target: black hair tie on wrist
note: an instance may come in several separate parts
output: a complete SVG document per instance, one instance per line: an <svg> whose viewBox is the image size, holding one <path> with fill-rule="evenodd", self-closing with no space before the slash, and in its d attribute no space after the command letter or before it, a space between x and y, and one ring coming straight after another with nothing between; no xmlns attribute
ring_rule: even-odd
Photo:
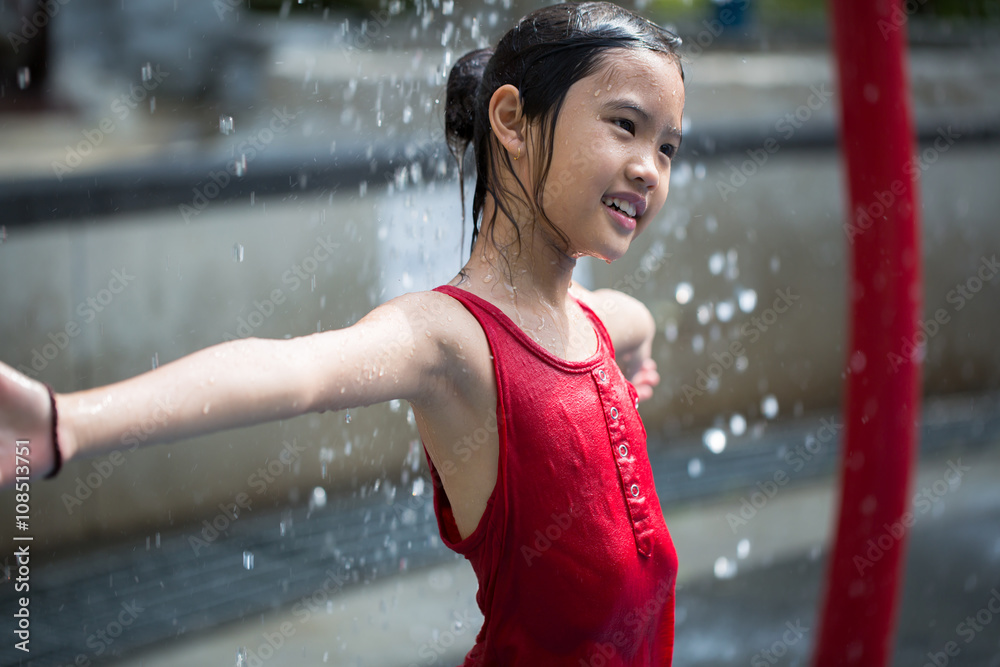
<svg viewBox="0 0 1000 667"><path fill-rule="evenodd" d="M55 466L51 472L44 479L50 479L56 476L60 470L63 462L57 435L57 411L55 394L51 386L46 383L45 385L48 391L52 408L52 435L54 455Z"/></svg>

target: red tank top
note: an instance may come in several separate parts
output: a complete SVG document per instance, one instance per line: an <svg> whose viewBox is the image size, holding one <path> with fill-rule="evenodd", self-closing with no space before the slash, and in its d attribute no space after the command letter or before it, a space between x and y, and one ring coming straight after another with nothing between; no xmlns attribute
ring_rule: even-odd
<svg viewBox="0 0 1000 667"><path fill-rule="evenodd" d="M569 361L556 357L534 341L494 305L465 290L444 284L434 290L455 297L474 315L483 328L493 354L498 398L496 412L499 443L498 480L475 532L462 541L445 490L425 448L434 487L434 509L445 546L469 559L478 579L477 603L486 620L463 666L660 666L672 664L676 553L660 507L646 450L646 433L637 411L637 393L615 363L612 343L597 314L577 300L593 324L598 338L598 351L586 361Z"/></svg>

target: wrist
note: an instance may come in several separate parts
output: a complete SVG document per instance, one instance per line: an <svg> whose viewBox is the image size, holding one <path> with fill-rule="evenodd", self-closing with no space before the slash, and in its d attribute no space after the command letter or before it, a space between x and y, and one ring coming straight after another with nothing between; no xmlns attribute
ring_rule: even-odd
<svg viewBox="0 0 1000 667"><path fill-rule="evenodd" d="M45 476L46 480L55 477L61 469L63 464L63 457L60 445L60 441L58 433L59 429L58 408L56 395L50 384L44 383L49 398L51 439L52 443L52 450L53 466Z"/></svg>
<svg viewBox="0 0 1000 667"><path fill-rule="evenodd" d="M77 451L76 435L72 423L66 394L58 394L49 385L45 384L48 391L51 407L50 427L53 446L53 458L54 464L51 470L45 475L46 479L55 477L68 462L76 457Z"/></svg>

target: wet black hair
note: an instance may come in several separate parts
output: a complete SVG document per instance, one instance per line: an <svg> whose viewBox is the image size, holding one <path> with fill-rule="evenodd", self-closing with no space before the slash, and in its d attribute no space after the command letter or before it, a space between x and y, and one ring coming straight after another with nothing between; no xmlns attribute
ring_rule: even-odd
<svg viewBox="0 0 1000 667"><path fill-rule="evenodd" d="M538 145L539 168L531 193L515 175L524 203L566 243L569 239L543 214L541 196L552 160L552 140L560 110L569 89L574 83L596 72L610 49L647 49L672 57L679 68L682 81L684 77L680 54L681 39L675 34L623 8L609 2L585 2L553 5L530 13L504 35L496 47L472 51L456 62L448 77L445 110L445 132L449 148L458 162L464 226L464 158L469 145L473 144L477 178L473 200L473 230L470 248L474 248L479 231L487 192L497 204L489 225L491 241L496 245L494 224L498 209L513 221L520 246L521 232L507 198L514 194L501 189L497 175L502 167L514 175L510 156L494 138L488 117L489 105L494 91L509 83L518 89L524 116L529 123L537 121L540 134Z"/></svg>

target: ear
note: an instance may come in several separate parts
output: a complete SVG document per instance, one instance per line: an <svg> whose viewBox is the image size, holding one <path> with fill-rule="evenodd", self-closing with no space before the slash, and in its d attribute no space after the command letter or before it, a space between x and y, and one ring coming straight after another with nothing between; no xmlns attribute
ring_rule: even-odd
<svg viewBox="0 0 1000 667"><path fill-rule="evenodd" d="M489 120L494 135L502 146L513 156L525 152L524 142L526 125L518 89L509 83L497 89L492 96L489 105Z"/></svg>

